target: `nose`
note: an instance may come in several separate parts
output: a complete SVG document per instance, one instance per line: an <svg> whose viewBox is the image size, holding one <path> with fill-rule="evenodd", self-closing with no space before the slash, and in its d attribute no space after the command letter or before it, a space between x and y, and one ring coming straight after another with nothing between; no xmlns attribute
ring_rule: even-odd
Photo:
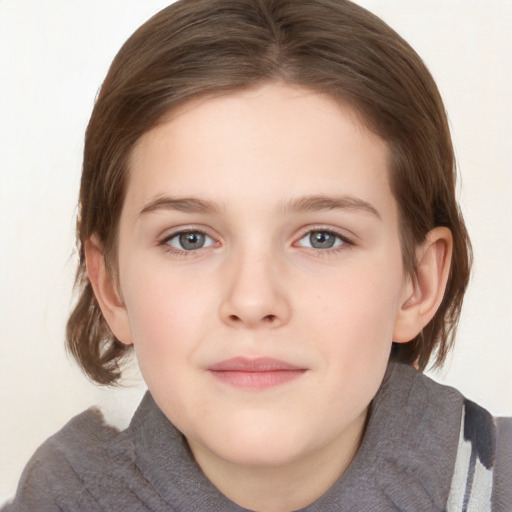
<svg viewBox="0 0 512 512"><path fill-rule="evenodd" d="M241 328L275 328L280 327L288 323L291 311L285 279L276 259L269 255L256 254L249 256L239 256L235 261L225 262L228 268L222 287L224 291L223 298L220 305L220 314L222 321L232 327Z"/></svg>

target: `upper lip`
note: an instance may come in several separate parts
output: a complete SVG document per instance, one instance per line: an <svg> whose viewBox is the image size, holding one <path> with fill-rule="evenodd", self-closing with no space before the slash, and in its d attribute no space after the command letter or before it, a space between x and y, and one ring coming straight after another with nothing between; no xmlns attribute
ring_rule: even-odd
<svg viewBox="0 0 512 512"><path fill-rule="evenodd" d="M266 357L253 358L241 357L236 357L218 362L208 367L208 369L212 371L228 371L251 372L262 372L304 370L304 368L299 367L290 363L277 359Z"/></svg>

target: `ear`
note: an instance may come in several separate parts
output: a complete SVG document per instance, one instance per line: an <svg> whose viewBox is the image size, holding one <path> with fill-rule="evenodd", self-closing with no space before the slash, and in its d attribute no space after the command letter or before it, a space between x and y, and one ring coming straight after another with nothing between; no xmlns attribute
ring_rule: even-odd
<svg viewBox="0 0 512 512"><path fill-rule="evenodd" d="M416 253L417 266L415 274L408 279L404 286L401 302L401 306L396 319L393 335L393 341L399 343L405 343L415 338L434 316L443 299L450 269L453 241L450 229L443 227L437 227L429 232L424 243L417 248Z"/></svg>
<svg viewBox="0 0 512 512"><path fill-rule="evenodd" d="M122 300L118 291L114 276L108 270L106 266L102 245L95 235L85 242L84 246L87 274L95 295L97 301L101 309L103 316L111 330L117 339L123 343L128 345L132 344L132 339L131 330L126 308Z"/></svg>

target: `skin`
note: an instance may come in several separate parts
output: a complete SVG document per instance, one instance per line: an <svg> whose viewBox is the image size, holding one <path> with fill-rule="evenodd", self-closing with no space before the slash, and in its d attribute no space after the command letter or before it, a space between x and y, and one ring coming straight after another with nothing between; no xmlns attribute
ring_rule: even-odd
<svg viewBox="0 0 512 512"><path fill-rule="evenodd" d="M89 275L104 314L115 335L126 344L134 344L140 369L156 402L172 423L184 433L194 456L207 477L231 500L252 510L279 511L294 510L310 504L332 486L354 458L362 436L368 406L382 382L393 340L403 342L412 339L434 314L441 300L449 266L451 236L441 227L430 233L424 246L418 248L417 278L409 279L402 266L397 205L389 185L388 150L384 141L361 126L354 112L324 96L284 84L272 83L251 91L190 102L139 140L131 157L129 183L119 226L118 284L114 283L105 268L100 243L94 238L85 246ZM271 357L301 368L300 375L279 385L242 387L223 380L211 370L212 365L233 357ZM180 243L179 232L205 234L204 244L186 251ZM321 238L330 234L333 247L312 247L311 232Z"/></svg>

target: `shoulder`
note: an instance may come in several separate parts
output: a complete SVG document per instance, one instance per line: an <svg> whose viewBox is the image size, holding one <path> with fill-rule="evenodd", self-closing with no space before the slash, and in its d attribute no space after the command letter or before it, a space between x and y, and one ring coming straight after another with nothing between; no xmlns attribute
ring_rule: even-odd
<svg viewBox="0 0 512 512"><path fill-rule="evenodd" d="M89 489L89 480L92 475L98 475L99 469L102 474L108 473L108 469L112 464L109 454L109 445L119 437L120 432L106 424L100 411L94 408L88 410L73 418L59 431L42 444L33 455L25 468L19 483L16 495L12 504L6 507L6 511L40 510L45 511L62 510L91 511L100 510L99 504Z"/></svg>
<svg viewBox="0 0 512 512"><path fill-rule="evenodd" d="M393 449L388 458L396 462L403 482L404 474L408 472L418 476L422 486L427 486L429 496L437 496L447 504L447 512L478 510L512 511L512 418L497 418L481 406L467 399L456 389L438 383L410 367L393 363L387 372L375 411L378 420L379 413L386 420L379 422L387 426L391 423L393 435L398 441L392 444Z"/></svg>
<svg viewBox="0 0 512 512"><path fill-rule="evenodd" d="M448 460L452 460L453 472L447 511L472 510L512 511L512 418L497 418L482 406L464 397L455 389L438 383L426 376L409 368L398 366L394 370L399 374L402 386L408 389L408 402L417 405L420 401L429 404L423 411L434 410L438 416L443 417L443 422L438 424L436 428L437 435L450 435L452 448ZM447 421L451 411L460 410L459 421L455 423L455 414ZM458 432L458 438L455 443L452 434L456 425ZM422 418L423 425L426 418ZM446 453L450 451L445 447Z"/></svg>
<svg viewBox="0 0 512 512"><path fill-rule="evenodd" d="M153 452L148 462L146 450L158 441L155 433L160 421L163 425L158 447L177 441L169 436L170 425L147 392L127 428L119 430L108 425L97 408L90 409L72 419L58 432L47 440L34 454L24 470L13 502L4 508L2 512L18 512L33 511L44 512L63 511L84 512L117 511L130 512L152 510L173 510L161 496L159 489L163 484L168 485L168 475L165 470L169 458L159 464L161 473L157 480L150 481L148 467L153 469L155 456Z"/></svg>

